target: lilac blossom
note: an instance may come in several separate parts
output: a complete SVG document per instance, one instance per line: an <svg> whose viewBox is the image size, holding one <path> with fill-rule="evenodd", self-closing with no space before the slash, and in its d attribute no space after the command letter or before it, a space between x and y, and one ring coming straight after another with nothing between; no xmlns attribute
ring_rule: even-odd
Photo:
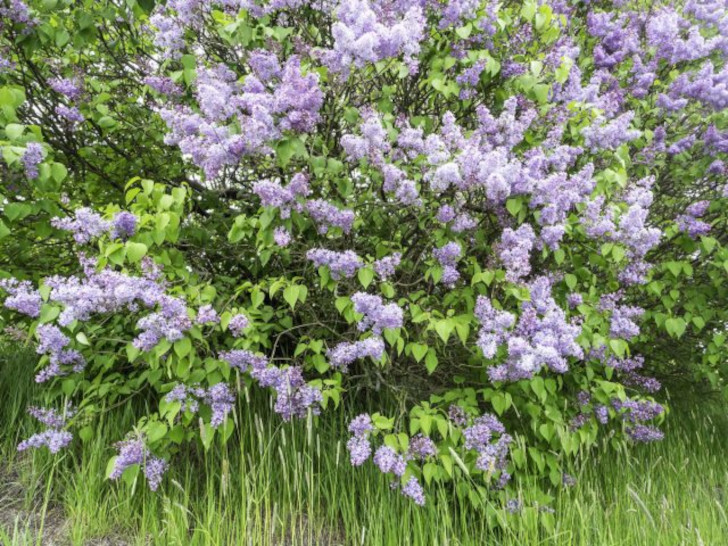
<svg viewBox="0 0 728 546"><path fill-rule="evenodd" d="M287 247L291 242L292 239L291 234L288 230L282 227L277 227L274 231L273 236L275 244L280 247L283 248Z"/></svg>
<svg viewBox="0 0 728 546"><path fill-rule="evenodd" d="M116 214L115 215L112 221L111 232L111 239L118 239L127 240L135 234L137 225L137 217L133 214L127 211L123 211Z"/></svg>
<svg viewBox="0 0 728 546"><path fill-rule="evenodd" d="M59 229L72 232L75 241L79 244L85 244L109 231L111 224L105 220L97 213L88 208L83 207L75 210L73 218L53 218L50 224Z"/></svg>
<svg viewBox="0 0 728 546"><path fill-rule="evenodd" d="M396 252L391 255L387 256L375 261L373 265L374 270L381 279L386 280L395 274L395 269L399 266L402 256L400 252Z"/></svg>
<svg viewBox="0 0 728 546"><path fill-rule="evenodd" d="M38 165L43 161L43 148L41 144L36 142L29 142L26 146L25 151L21 159L25 170L25 175L30 179L37 179L39 175Z"/></svg>
<svg viewBox="0 0 728 546"><path fill-rule="evenodd" d="M35 290L29 281L19 281L16 279L11 278L9 279L0 279L0 288L9 294L5 299L4 304L6 308L14 310L22 314L36 319L40 314L42 303L42 298L39 291Z"/></svg>
<svg viewBox="0 0 728 546"><path fill-rule="evenodd" d="M392 473L399 477L404 475L406 468L406 463L403 457L395 452L391 447L382 444L376 451L373 459L375 464L382 473Z"/></svg>
<svg viewBox="0 0 728 546"><path fill-rule="evenodd" d="M425 506L425 498L424 491L421 485L413 475L402 488L402 494L412 499L414 503L420 506Z"/></svg>
<svg viewBox="0 0 728 546"><path fill-rule="evenodd" d="M678 228L683 232L687 233L689 237L694 239L700 236L707 235L710 231L711 227L709 223L699 220L706 212L710 204L708 200L704 200L693 203L686 208L684 213L677 217Z"/></svg>
<svg viewBox="0 0 728 546"><path fill-rule="evenodd" d="M403 323L403 310L395 303L384 304L380 296L358 292L351 296L355 312L365 315L356 325L360 331L365 331L370 329L374 334L381 334L384 329L392 329L401 328Z"/></svg>
<svg viewBox="0 0 728 546"><path fill-rule="evenodd" d="M530 259L530 254L535 241L535 233L529 224L523 224L516 231L508 227L504 230L498 245L498 256L503 263L506 269L506 279L512 282L516 282L529 274L531 270Z"/></svg>
<svg viewBox="0 0 728 546"><path fill-rule="evenodd" d="M433 255L438 261L443 268L442 283L449 287L453 287L460 277L460 273L456 270L456 265L462 254L462 247L459 243L452 241L439 248L433 249Z"/></svg>
<svg viewBox="0 0 728 546"><path fill-rule="evenodd" d="M361 414L352 420L349 426L349 431L352 435L347 443L347 448L350 454L350 458L352 466L360 466L370 457L372 449L368 435L374 430L369 414Z"/></svg>
<svg viewBox="0 0 728 546"><path fill-rule="evenodd" d="M146 446L142 438L130 438L117 443L118 454L115 459L109 478L113 480L118 480L126 469L135 465L140 465L151 490L156 491L161 482L164 473L167 467L167 462L153 455Z"/></svg>
<svg viewBox="0 0 728 546"><path fill-rule="evenodd" d="M356 360L369 357L376 361L382 358L385 350L384 341L379 337L374 336L366 339L354 342L343 342L338 344L327 352L328 359L332 366L345 372L348 370L348 366Z"/></svg>
<svg viewBox="0 0 728 546"><path fill-rule="evenodd" d="M80 98L83 91L81 85L77 79L65 78L54 78L48 81L49 86L56 92L63 95L72 101L76 101Z"/></svg>
<svg viewBox="0 0 728 546"><path fill-rule="evenodd" d="M345 209L340 209L334 205L322 199L309 200L306 205L306 210L319 226L318 230L320 234L326 234L331 227L340 228L343 232L348 234L351 230L355 219L355 215L353 211Z"/></svg>
<svg viewBox="0 0 728 546"><path fill-rule="evenodd" d="M24 451L28 449L37 449L44 446L48 448L51 453L55 454L68 445L73 438L71 433L66 430L63 430L67 423L75 414L75 410L73 410L69 404L61 413L51 408L40 408L32 406L28 408L28 413L41 423L47 427L44 431L35 434L18 444L17 451Z"/></svg>
<svg viewBox="0 0 728 546"><path fill-rule="evenodd" d="M412 6L390 23L379 17L367 0L346 0L341 3L336 11L336 20L332 26L331 30L334 41L333 49L322 51L324 62L334 72L348 72L352 64L359 69L369 63L375 63L381 60L402 55L411 70L416 66L415 56L420 52L420 43L424 37L424 17L420 6Z"/></svg>
<svg viewBox="0 0 728 546"><path fill-rule="evenodd" d="M60 104L55 107L55 113L69 122L74 125L85 121L85 118L78 108L74 106L68 106Z"/></svg>
<svg viewBox="0 0 728 546"><path fill-rule="evenodd" d="M219 323L220 319L215 309L209 303L200 307L198 311L196 319L196 323L201 325L208 324L214 324Z"/></svg>
<svg viewBox="0 0 728 546"><path fill-rule="evenodd" d="M359 268L363 267L363 263L360 257L353 251L349 250L342 252L338 252L320 248L308 250L306 257L317 267L325 266L329 268L333 279L337 280L342 277L349 278L353 276Z"/></svg>
<svg viewBox="0 0 728 546"><path fill-rule="evenodd" d="M421 434L418 434L410 439L410 441L407 456L414 459L424 460L430 457L437 455L437 447L431 439Z"/></svg>
<svg viewBox="0 0 728 546"><path fill-rule="evenodd" d="M249 325L249 320L243 313L239 313L232 316L228 324L228 328L234 337L241 337L243 332Z"/></svg>

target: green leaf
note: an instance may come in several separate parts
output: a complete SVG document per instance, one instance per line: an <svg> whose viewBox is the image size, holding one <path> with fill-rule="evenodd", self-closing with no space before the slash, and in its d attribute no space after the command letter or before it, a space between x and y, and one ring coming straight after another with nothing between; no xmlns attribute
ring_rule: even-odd
<svg viewBox="0 0 728 546"><path fill-rule="evenodd" d="M429 374L433 373L437 367L439 361L434 349L430 348L427 353L425 361L425 366Z"/></svg>
<svg viewBox="0 0 728 546"><path fill-rule="evenodd" d="M666 320L665 325L667 332L673 337L677 338L681 337L684 333L686 328L686 324L685 320L679 317L674 317Z"/></svg>
<svg viewBox="0 0 728 546"><path fill-rule="evenodd" d="M192 344L190 338L185 337L174 342L174 352L179 358L183 358L190 353L192 348Z"/></svg>
<svg viewBox="0 0 728 546"><path fill-rule="evenodd" d="M370 285L373 280L374 276L374 272L370 267L359 268L357 275L358 278L363 287L366 288Z"/></svg>
<svg viewBox="0 0 728 546"><path fill-rule="evenodd" d="M438 334L443 341L443 342L447 343L448 340L455 327L455 325L452 319L445 319L439 320L435 323L435 329Z"/></svg>
<svg viewBox="0 0 728 546"><path fill-rule="evenodd" d="M67 175L67 168L63 164L54 162L51 166L51 174L53 178L57 183L61 183L65 179Z"/></svg>
<svg viewBox="0 0 728 546"><path fill-rule="evenodd" d="M417 362L419 362L426 356L429 347L425 344L414 343L410 343L409 345L412 354Z"/></svg>
<svg viewBox="0 0 728 546"><path fill-rule="evenodd" d="M18 220L24 218L32 213L32 208L29 204L16 202L7 204L4 208L4 212L8 219L12 221Z"/></svg>
<svg viewBox="0 0 728 546"><path fill-rule="evenodd" d="M157 421L149 422L145 428L146 436L148 442L154 443L163 438L167 432L168 428L165 424Z"/></svg>
<svg viewBox="0 0 728 546"><path fill-rule="evenodd" d="M25 125L13 123L11 123L5 126L5 132L7 136L10 140L15 140L19 138L23 133L25 129Z"/></svg>
<svg viewBox="0 0 728 546"><path fill-rule="evenodd" d="M424 465L423 470L423 474L426 484L430 484L432 480L437 474L438 470L438 466L433 463L429 462Z"/></svg>
<svg viewBox="0 0 728 546"><path fill-rule="evenodd" d="M145 244L128 241L126 244L126 256L130 262L134 263L140 261L147 253L147 247Z"/></svg>
<svg viewBox="0 0 728 546"><path fill-rule="evenodd" d="M283 291L283 296L286 302L290 305L291 309L294 309L299 296L299 285L290 285Z"/></svg>
<svg viewBox="0 0 728 546"><path fill-rule="evenodd" d="M517 198L512 198L507 200L506 205L507 210L514 217L518 215L521 210L522 206L522 201Z"/></svg>
<svg viewBox="0 0 728 546"><path fill-rule="evenodd" d="M508 402L504 394L500 393L496 393L491 399L490 402L494 409L498 415L502 415L508 407Z"/></svg>
<svg viewBox="0 0 728 546"><path fill-rule="evenodd" d="M618 339L613 339L609 341L609 345L612 350L618 357L622 358L625 354L629 345L624 340Z"/></svg>

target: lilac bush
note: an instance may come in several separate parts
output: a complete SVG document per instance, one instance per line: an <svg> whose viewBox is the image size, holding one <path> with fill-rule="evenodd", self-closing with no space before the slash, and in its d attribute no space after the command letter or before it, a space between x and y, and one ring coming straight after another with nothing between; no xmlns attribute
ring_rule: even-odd
<svg viewBox="0 0 728 546"><path fill-rule="evenodd" d="M58 397L71 395L79 410L22 443L22 448L48 446L53 452L72 444L73 419L94 418L95 401L111 403L143 388L151 409L119 445L108 474L113 480L141 470L154 491L184 440L209 448L233 435L242 386L264 389L275 398L273 418L289 421L358 402L353 393L397 401L402 413L383 407L352 420L346 444L352 466L372 465L417 506L425 503L429 483L454 481L457 496L507 495L511 476L531 472L556 487L564 482L570 458L607 436L628 443L660 440L661 382L650 374L681 370L722 390L726 359L725 218L728 141L728 22L721 2L690 0L678 6L667 2L452 2L171 0L122 10L118 16L136 31L146 58L113 65L120 90L79 69L44 75L38 91L53 99L52 109L29 99L15 65L26 61L15 54L0 68L4 157L14 181L3 194L0 243L56 241L64 251L55 268L9 268L0 283L7 320L25 327L40 356L37 379ZM42 41L35 27L52 16L42 2L12 2L8 41ZM149 163L133 145L139 127L150 127L144 145L173 159ZM83 182L100 171L114 178L116 186ZM111 166L88 151L95 146L117 159ZM58 49L81 47L60 34L53 39ZM43 108L53 130L32 121Z"/></svg>

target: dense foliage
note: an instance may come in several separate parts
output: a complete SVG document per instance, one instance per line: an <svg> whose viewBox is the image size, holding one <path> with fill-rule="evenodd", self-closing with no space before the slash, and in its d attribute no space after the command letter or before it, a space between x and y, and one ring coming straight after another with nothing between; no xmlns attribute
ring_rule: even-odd
<svg viewBox="0 0 728 546"><path fill-rule="evenodd" d="M608 434L614 442L659 440L663 406L653 400L662 379L688 378L716 391L725 388L726 158L728 151L728 17L723 1L647 2L294 1L202 0L95 2L1 0L0 121L4 163L0 229L7 335L34 342L41 357L37 378L57 400L56 407L30 410L47 429L23 442L19 449L46 446L53 452L93 436L94 417L138 397L149 407L109 462L108 477L133 479L141 470L155 491L178 450L224 442L235 432L237 398L243 383L270 390L282 420L333 410L343 401L395 399L401 412L364 414L352 421L347 445L353 465L374 464L417 504L425 503L425 483L455 479L457 494L478 502L528 467L556 485L568 481L568 458Z"/></svg>

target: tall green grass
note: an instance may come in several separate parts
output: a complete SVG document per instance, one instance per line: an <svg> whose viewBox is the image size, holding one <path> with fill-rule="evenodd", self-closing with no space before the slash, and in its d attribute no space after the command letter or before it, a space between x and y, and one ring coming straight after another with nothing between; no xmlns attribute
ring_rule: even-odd
<svg viewBox="0 0 728 546"><path fill-rule="evenodd" d="M349 464L345 446L346 427L352 411L344 410L285 424L273 415L267 398L247 392L235 416L240 434L232 437L228 446L206 452L190 449L176 455L160 493L151 494L142 480L131 486L104 481L106 461L113 453L112 444L122 438L136 420L131 406L107 415L96 426L97 434L85 444L75 439L73 448L55 458L41 451L30 455L15 454L17 439L33 432L35 425L22 414L28 400L39 395L31 380L32 357L7 352L0 359L0 510L0 544L42 544L42 533L64 538L69 544L93 544L101 538L126 544L238 545L325 545L332 544L401 545L539 544L548 545L631 545L728 544L728 490L728 418L718 413L711 415L695 410L675 411L669 418L664 442L619 453L607 448L595 450L576 465L577 485L555 491L553 527L549 532L537 522L537 494L524 484L517 493L524 510L512 515L497 506L476 508L469 504L457 504L449 486L429 486L427 506L419 508L389 489L388 480L369 465L355 470ZM497 510L507 525L493 532L486 523L485 510Z"/></svg>

